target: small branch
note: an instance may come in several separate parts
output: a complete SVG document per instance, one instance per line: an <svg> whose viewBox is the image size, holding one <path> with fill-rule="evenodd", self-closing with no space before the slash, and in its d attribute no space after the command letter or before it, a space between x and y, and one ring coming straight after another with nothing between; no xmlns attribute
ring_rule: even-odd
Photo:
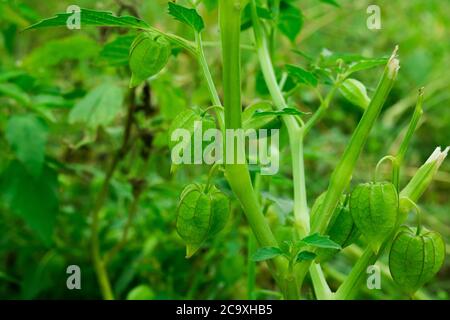
<svg viewBox="0 0 450 320"><path fill-rule="evenodd" d="M135 109L135 94L134 90L130 90L130 100L127 117L124 128L124 132L122 144L114 156L108 169L100 191L98 195L91 215L92 219L91 226L91 253L97 277L99 283L103 298L107 300L112 300L114 298L105 264L101 256L100 249L99 236L100 220L99 215L100 211L104 205L109 189L110 182L113 176L119 162L123 158L127 151L128 144L130 137L134 111Z"/></svg>
<svg viewBox="0 0 450 320"><path fill-rule="evenodd" d="M103 260L105 265L107 265L123 248L127 242L128 238L129 230L136 215L138 208L139 200L144 188L140 181L139 181L135 187L134 196L133 200L130 205L128 213L128 217L125 225L123 231L121 239L105 256Z"/></svg>

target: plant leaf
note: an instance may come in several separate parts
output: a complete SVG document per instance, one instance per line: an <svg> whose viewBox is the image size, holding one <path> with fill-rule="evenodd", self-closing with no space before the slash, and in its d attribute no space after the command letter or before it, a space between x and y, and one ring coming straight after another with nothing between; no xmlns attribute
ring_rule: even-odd
<svg viewBox="0 0 450 320"><path fill-rule="evenodd" d="M201 32L204 28L204 23L202 18L195 9L188 8L169 1L169 14L179 21L190 26L197 32Z"/></svg>
<svg viewBox="0 0 450 320"><path fill-rule="evenodd" d="M134 35L130 35L126 34L128 35L119 36L115 39L105 45L102 49L100 53L100 58L109 64L115 66L124 66L128 65L129 61L130 49L134 40L137 37Z"/></svg>
<svg viewBox="0 0 450 320"><path fill-rule="evenodd" d="M370 98L368 97L366 88L363 83L355 79L350 78L345 80L339 88L340 93L350 102L355 105L365 109L367 108L370 102Z"/></svg>
<svg viewBox="0 0 450 320"><path fill-rule="evenodd" d="M263 247L261 248L260 248L253 254L252 259L254 261L263 261L272 259L284 253L282 251L280 248L276 247Z"/></svg>
<svg viewBox="0 0 450 320"><path fill-rule="evenodd" d="M40 177L31 176L27 170L22 164L14 160L0 177L0 188L2 191L0 197L8 206L12 212L23 218L30 228L36 232L39 236L47 245L51 243L53 231L58 210L58 198L57 194L58 184L56 172L48 167L44 166Z"/></svg>
<svg viewBox="0 0 450 320"><path fill-rule="evenodd" d="M307 112L303 112L295 108L289 107L288 107L281 110L265 111L256 111L253 115L253 117L270 116L276 116L291 115L298 116L307 114L311 114Z"/></svg>
<svg viewBox="0 0 450 320"><path fill-rule="evenodd" d="M322 248L341 249L341 246L330 239L329 236L320 235L319 233L315 233L313 234L308 236L299 241L301 242L301 243L315 247L320 248Z"/></svg>
<svg viewBox="0 0 450 320"><path fill-rule="evenodd" d="M150 26L144 21L132 16L114 16L112 12L100 11L85 9L81 9L80 16L81 27L88 26L98 26L121 27L137 28L144 29ZM59 13L54 17L42 20L26 28L25 30L49 27L66 26L68 19L72 17L74 13Z"/></svg>
<svg viewBox="0 0 450 320"><path fill-rule="evenodd" d="M318 83L318 80L316 76L312 73L300 67L293 65L288 64L287 66L286 64L286 69L289 74L290 75L301 83L303 83L311 86L316 87Z"/></svg>
<svg viewBox="0 0 450 320"><path fill-rule="evenodd" d="M28 106L30 103L30 98L26 92L24 91L18 86L12 83L0 83L0 97L2 96L6 96L11 98L15 100L19 103L23 105Z"/></svg>
<svg viewBox="0 0 450 320"><path fill-rule="evenodd" d="M381 65L385 65L389 59L385 58L379 58L377 59L362 59L362 60L351 63L347 71L348 76L349 75L353 73L358 71L370 69Z"/></svg>
<svg viewBox="0 0 450 320"><path fill-rule="evenodd" d="M28 115L12 116L7 123L5 135L8 142L16 154L17 158L21 161L30 174L36 177L40 175L43 167L45 155L45 147L47 142L48 130L45 124L39 119L33 115Z"/></svg>
<svg viewBox="0 0 450 320"><path fill-rule="evenodd" d="M296 258L296 262L307 261L315 259L317 255L315 253L308 251L302 251L300 252L299 252Z"/></svg>
<svg viewBox="0 0 450 320"><path fill-rule="evenodd" d="M123 100L123 93L121 88L116 85L109 82L107 82L98 86L91 91L81 100L74 106L69 115L69 123L73 124L76 123L83 123L92 128L96 128L99 126L106 126L112 121L121 109Z"/></svg>
<svg viewBox="0 0 450 320"><path fill-rule="evenodd" d="M291 42L295 42L295 41L301 30L303 26L303 16L301 11L297 8L285 2L282 2L280 8L280 13L279 18L278 27L282 34L284 34Z"/></svg>
<svg viewBox="0 0 450 320"><path fill-rule="evenodd" d="M318 0L320 1L324 3L325 3L338 7L340 7L340 4L335 0Z"/></svg>

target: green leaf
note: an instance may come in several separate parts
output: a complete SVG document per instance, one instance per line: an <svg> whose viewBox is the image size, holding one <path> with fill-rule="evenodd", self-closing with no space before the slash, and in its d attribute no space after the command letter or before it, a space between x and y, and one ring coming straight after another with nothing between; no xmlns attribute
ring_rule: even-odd
<svg viewBox="0 0 450 320"><path fill-rule="evenodd" d="M252 257L252 260L257 262L259 261L263 261L272 259L283 254L282 250L280 248L276 247L263 247L256 250Z"/></svg>
<svg viewBox="0 0 450 320"><path fill-rule="evenodd" d="M151 288L147 285L139 285L135 287L127 294L126 300L152 300L155 298L155 294Z"/></svg>
<svg viewBox="0 0 450 320"><path fill-rule="evenodd" d="M0 97L4 96L9 97L13 99L19 103L27 107L30 103L30 98L26 92L24 91L18 86L12 83L0 83Z"/></svg>
<svg viewBox="0 0 450 320"><path fill-rule="evenodd" d="M367 108L370 102L370 98L368 97L366 88L363 83L355 79L350 78L345 80L339 88L340 93L350 102L355 105L365 109Z"/></svg>
<svg viewBox="0 0 450 320"><path fill-rule="evenodd" d="M317 255L315 253L308 251L303 251L299 252L296 258L296 262L307 261L313 260L315 259Z"/></svg>
<svg viewBox="0 0 450 320"><path fill-rule="evenodd" d="M97 41L84 34L76 34L65 38L48 41L41 46L32 51L24 60L24 64L26 67L30 67L34 70L40 70L49 66L54 66L66 61L85 61L89 59L95 58L99 55L100 48Z"/></svg>
<svg viewBox="0 0 450 320"><path fill-rule="evenodd" d="M288 107L281 110L265 111L256 111L253 115L253 117L270 116L277 116L290 115L299 116L311 113L303 112L295 108L289 107Z"/></svg>
<svg viewBox="0 0 450 320"><path fill-rule="evenodd" d="M319 233L315 233L313 234L308 236L302 239L300 242L304 244L319 248L341 249L341 246L330 239L329 236L320 235Z"/></svg>
<svg viewBox="0 0 450 320"><path fill-rule="evenodd" d="M136 37L135 35L130 35L126 34L128 35L119 36L112 41L106 44L102 49L100 53L100 58L109 64L115 66L124 66L128 65L129 61L130 48L131 48L133 42Z"/></svg>
<svg viewBox="0 0 450 320"><path fill-rule="evenodd" d="M297 8L285 2L282 2L280 8L280 13L279 18L278 27L282 34L284 34L291 42L295 42L295 41L301 30L303 25L303 16L301 11Z"/></svg>
<svg viewBox="0 0 450 320"><path fill-rule="evenodd" d="M218 6L218 0L202 0L202 1L205 6L207 10L211 11L217 8Z"/></svg>
<svg viewBox="0 0 450 320"><path fill-rule="evenodd" d="M84 98L77 103L71 111L69 115L69 123L73 124L76 123L82 123L91 128L96 128L99 126L106 126L114 119L121 109L123 101L123 95L122 88L109 82L107 82L98 86L87 94Z"/></svg>
<svg viewBox="0 0 450 320"><path fill-rule="evenodd" d="M289 74L290 75L301 83L303 83L311 86L316 87L318 83L318 80L314 74L300 67L293 65L288 64L287 66L286 64L286 69Z"/></svg>
<svg viewBox="0 0 450 320"><path fill-rule="evenodd" d="M169 1L169 14L179 21L190 26L197 32L201 32L204 28L204 23L202 18L195 9L188 8Z"/></svg>
<svg viewBox="0 0 450 320"><path fill-rule="evenodd" d="M5 135L8 142L11 146L17 157L31 174L36 177L40 175L43 167L45 155L45 150L48 134L48 130L45 124L39 119L33 115L28 115L12 116L7 123Z"/></svg>
<svg viewBox="0 0 450 320"><path fill-rule="evenodd" d="M325 3L338 7L340 7L339 3L337 1L333 0L318 0L320 1L324 3Z"/></svg>
<svg viewBox="0 0 450 320"><path fill-rule="evenodd" d="M242 11L241 22L241 31L245 31L246 30L252 26L252 20L251 5L249 2L249 4L245 6L244 10ZM259 18L267 20L273 20L273 16L271 11L263 7L257 5L256 8L257 14Z"/></svg>
<svg viewBox="0 0 450 320"><path fill-rule="evenodd" d="M44 166L41 174L38 178L30 175L27 169L17 161L13 161L0 177L0 188L2 191L0 197L12 212L24 219L28 226L37 233L40 238L48 245L52 240L52 236L58 210L58 199L57 192L58 186L57 173L48 167Z"/></svg>
<svg viewBox="0 0 450 320"><path fill-rule="evenodd" d="M171 49L170 42L163 36L148 32L143 32L136 37L131 47L130 54L130 68L132 72L132 76L130 82L130 87L135 87L150 77L160 72L167 63L171 54Z"/></svg>
<svg viewBox="0 0 450 320"><path fill-rule="evenodd" d="M144 29L150 27L147 23L133 16L122 16L118 17L113 15L113 13L104 11L99 11L87 9L81 9L80 14L81 29L85 26L95 26L124 27ZM74 13L59 13L54 17L42 20L41 21L26 28L26 30L48 27L66 26L68 19L72 17Z"/></svg>
<svg viewBox="0 0 450 320"><path fill-rule="evenodd" d="M385 58L379 58L377 59L362 59L362 60L351 63L347 71L348 76L349 75L353 73L358 71L370 69L381 65L385 65L389 59Z"/></svg>

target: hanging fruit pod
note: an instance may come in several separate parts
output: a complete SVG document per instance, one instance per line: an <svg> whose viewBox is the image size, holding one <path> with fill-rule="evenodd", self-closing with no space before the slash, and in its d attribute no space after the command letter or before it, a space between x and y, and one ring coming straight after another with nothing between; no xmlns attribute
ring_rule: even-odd
<svg viewBox="0 0 450 320"><path fill-rule="evenodd" d="M391 275L394 280L406 293L411 294L415 292L427 282L432 279L442 266L444 261L445 253L445 244L440 234L436 232L424 230L418 234L415 230L407 227L402 227L394 239L390 250L389 259L389 266Z"/></svg>
<svg viewBox="0 0 450 320"><path fill-rule="evenodd" d="M224 194L214 186L208 188L204 185L196 184L191 184L186 186L181 195L179 204L177 210L177 217L176 226L178 234L182 237L186 244L187 250L187 258L191 257L201 246L204 241L211 238L223 229L228 219L229 213L229 201L226 195Z"/></svg>
<svg viewBox="0 0 450 320"><path fill-rule="evenodd" d="M347 203L347 196L343 196L336 209L330 222L326 232L330 239L344 248L354 243L359 237L360 233L354 222ZM316 251L317 257L315 261L318 263L329 261L333 256L339 252L339 249L321 248ZM313 224L324 201L326 193L322 193L316 200L311 211L311 217Z"/></svg>
<svg viewBox="0 0 450 320"><path fill-rule="evenodd" d="M375 183L366 183L358 185L352 193L350 200L350 211L357 227L367 240L369 244L377 254L382 244L386 239L395 229L397 225L399 203L398 196L395 186L389 182L377 182Z"/></svg>

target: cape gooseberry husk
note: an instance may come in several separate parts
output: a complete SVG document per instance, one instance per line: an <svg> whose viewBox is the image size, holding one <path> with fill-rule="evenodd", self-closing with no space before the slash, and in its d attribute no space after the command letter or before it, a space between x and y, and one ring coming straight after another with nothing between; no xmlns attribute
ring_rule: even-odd
<svg viewBox="0 0 450 320"><path fill-rule="evenodd" d="M394 231L397 226L399 201L397 192L395 186L389 182L380 182L372 183L359 184L353 191L350 200L350 211L357 227L364 236L376 254L385 240Z"/></svg>
<svg viewBox="0 0 450 320"><path fill-rule="evenodd" d="M337 207L329 224L326 233L330 238L330 239L344 248L354 243L360 237L360 232L355 225L346 200L346 196L343 196ZM336 255L340 251L337 249L321 248L316 251L317 257L315 262L320 263L328 261ZM311 211L311 217L313 224L325 199L326 193L322 193L316 200Z"/></svg>
<svg viewBox="0 0 450 320"><path fill-rule="evenodd" d="M442 266L444 261L445 253L445 244L440 234L432 231L424 230L419 234L413 229L406 227L402 227L394 239L390 250L389 259L389 266L392 277L397 284L407 293L412 295L415 292L427 282L432 279Z"/></svg>
<svg viewBox="0 0 450 320"><path fill-rule="evenodd" d="M229 198L214 186L211 186L207 191L205 185L195 184L191 184L186 186L181 195L179 204L177 210L177 218L176 225L177 231L186 244L187 252L186 257L189 258L200 248L204 241L213 237L223 229L228 219L229 213Z"/></svg>
<svg viewBox="0 0 450 320"><path fill-rule="evenodd" d="M160 72L166 66L171 54L171 46L169 41L164 36L151 32L141 32L132 43L130 50L129 64L132 74L130 82L130 88L136 87L148 78Z"/></svg>

